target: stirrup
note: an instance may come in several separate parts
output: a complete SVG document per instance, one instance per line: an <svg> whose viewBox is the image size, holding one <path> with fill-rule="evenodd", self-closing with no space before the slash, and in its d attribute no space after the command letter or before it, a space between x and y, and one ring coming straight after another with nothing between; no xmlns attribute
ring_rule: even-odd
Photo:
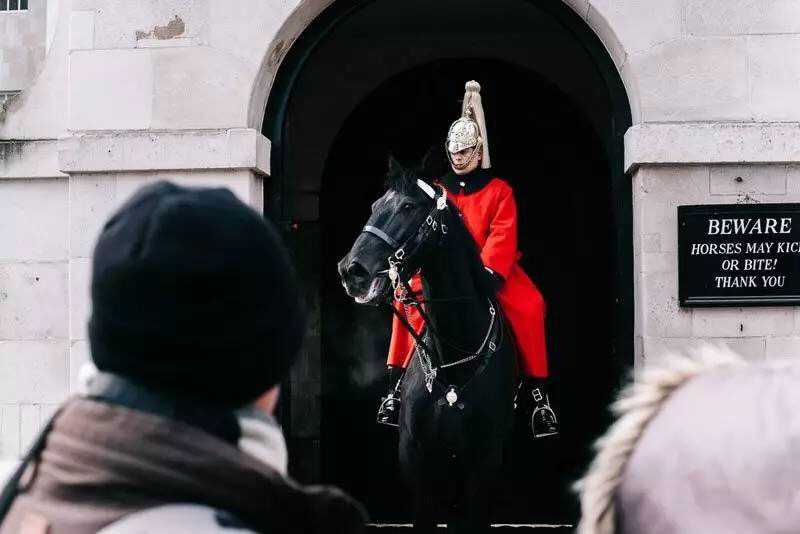
<svg viewBox="0 0 800 534"><path fill-rule="evenodd" d="M538 387L533 390L533 396L536 402L536 405L531 415L530 424L534 439L538 439L559 434L559 430L557 418L554 411L550 405L548 396L542 394Z"/></svg>
<svg viewBox="0 0 800 534"><path fill-rule="evenodd" d="M386 396L382 398L377 414L376 422L383 425L395 427L399 427L399 412L401 404L401 400L398 394L394 391L390 391Z"/></svg>

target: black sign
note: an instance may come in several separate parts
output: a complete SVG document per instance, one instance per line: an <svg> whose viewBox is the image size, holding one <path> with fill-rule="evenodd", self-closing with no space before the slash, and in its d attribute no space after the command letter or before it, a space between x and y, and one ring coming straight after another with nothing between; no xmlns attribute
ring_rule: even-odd
<svg viewBox="0 0 800 534"><path fill-rule="evenodd" d="M751 204L745 205L678 206L679 298L681 306L800 305L800 204Z"/></svg>

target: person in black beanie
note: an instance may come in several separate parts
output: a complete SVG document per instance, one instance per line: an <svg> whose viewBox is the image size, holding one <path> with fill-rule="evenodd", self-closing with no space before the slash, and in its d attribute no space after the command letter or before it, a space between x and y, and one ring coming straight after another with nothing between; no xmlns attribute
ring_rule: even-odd
<svg viewBox="0 0 800 534"><path fill-rule="evenodd" d="M275 227L225 189L179 187L164 181L142 188L106 222L94 251L91 291L93 310L89 325L91 356L97 369L85 374L84 394L68 400L51 420L0 497L0 534L17 533L33 524L51 534L100 532L107 533L197 531L220 532L235 528L247 532L363 532L366 516L360 505L335 487L301 487L286 474L287 456L283 435L273 415L281 383L298 352L305 332L306 316L295 271Z"/></svg>
<svg viewBox="0 0 800 534"><path fill-rule="evenodd" d="M92 358L100 371L111 371L162 389L184 394L200 394L204 399L234 406L251 401L281 379L299 350L306 322L295 273L275 228L246 206L227 189L189 189L163 182L145 188L106 223L94 251L92 287L93 313L88 327Z"/></svg>

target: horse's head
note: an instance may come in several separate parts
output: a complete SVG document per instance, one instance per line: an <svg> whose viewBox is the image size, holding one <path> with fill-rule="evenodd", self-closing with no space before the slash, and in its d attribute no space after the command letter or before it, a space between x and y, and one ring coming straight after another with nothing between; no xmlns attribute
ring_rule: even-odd
<svg viewBox="0 0 800 534"><path fill-rule="evenodd" d="M408 278L420 265L430 237L431 224L425 221L434 221L430 216L436 205L436 199L442 206L441 191L422 179L418 171L405 168L390 157L387 183L388 189L372 206L372 212L364 228L355 241L350 251L338 264L338 271L347 293L359 303L376 305L385 297L390 286L389 279L390 259L400 267L400 275Z"/></svg>

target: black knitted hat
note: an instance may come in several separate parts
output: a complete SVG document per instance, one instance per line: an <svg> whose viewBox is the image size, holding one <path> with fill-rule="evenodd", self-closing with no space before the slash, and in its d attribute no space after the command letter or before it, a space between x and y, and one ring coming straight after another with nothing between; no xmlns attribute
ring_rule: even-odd
<svg viewBox="0 0 800 534"><path fill-rule="evenodd" d="M92 357L98 369L113 372L162 390L232 406L244 405L280 381L298 353L305 329L305 314L296 275L279 235L275 227L239 200L227 189L185 188L163 181L140 189L104 226L94 252L92 286L93 311L89 326Z"/></svg>

